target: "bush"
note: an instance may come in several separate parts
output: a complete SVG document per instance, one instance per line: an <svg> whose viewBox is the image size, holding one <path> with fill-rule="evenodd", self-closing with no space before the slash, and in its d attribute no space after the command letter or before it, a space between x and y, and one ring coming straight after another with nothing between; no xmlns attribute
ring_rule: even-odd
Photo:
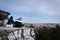
<svg viewBox="0 0 60 40"><path fill-rule="evenodd" d="M35 31L35 37L36 35L35 40L60 40L60 26L58 25L57 24L55 28L49 28L49 29L45 27L39 29L35 29L37 30L37 34Z"/></svg>

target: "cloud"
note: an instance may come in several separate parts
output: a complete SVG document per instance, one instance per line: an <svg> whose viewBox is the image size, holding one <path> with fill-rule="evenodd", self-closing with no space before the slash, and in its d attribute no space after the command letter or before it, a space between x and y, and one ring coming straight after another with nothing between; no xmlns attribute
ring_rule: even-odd
<svg viewBox="0 0 60 40"><path fill-rule="evenodd" d="M5 3L6 6L10 7L15 10L17 11L26 12L33 12L31 11L39 13L42 12L43 14L50 15L54 15L58 13L60 13L59 9L60 11L60 3L59 5L60 1L58 0L21 0L23 1L19 0L10 0L14 2ZM3 2L2 1L2 3L3 3Z"/></svg>
<svg viewBox="0 0 60 40"><path fill-rule="evenodd" d="M42 17L41 18L44 18L45 20L42 21L40 22L44 22L44 21L47 22L47 21L53 22L53 20L55 20L54 22L56 21L56 22L59 21L60 19L57 18L60 17L60 0L9 0L10 1L6 0L6 1L2 1L2 0L0 1L0 4L5 5L6 7L10 8L16 12L22 12L23 13L23 12L26 12L24 14L30 13L31 14L35 13L36 14L38 15L39 18L42 15ZM54 19L55 16L57 20ZM32 19L31 21L34 20L35 18ZM47 19L47 18L51 18L51 19ZM51 16L54 16L54 17L51 17ZM39 20L38 21L41 19L38 18ZM38 22L35 20L36 22ZM27 17L24 17L27 18ZM35 16L37 16L35 15ZM46 20L48 20L46 21ZM8 1L8 2L7 2ZM44 17L43 16L44 16ZM46 18L45 18L46 17ZM52 19L53 18L53 19Z"/></svg>
<svg viewBox="0 0 60 40"><path fill-rule="evenodd" d="M22 19L23 23L33 23L31 22L36 23L60 23L60 20L59 22L60 19L57 19L52 20L49 18L47 18L43 19L45 18L40 18L40 19L36 17L35 18L31 17L30 18L28 17L23 17L23 21ZM52 19L53 19L53 18L52 17ZM38 19L38 20L37 21L37 19ZM25 20L25 21L24 22L24 20Z"/></svg>

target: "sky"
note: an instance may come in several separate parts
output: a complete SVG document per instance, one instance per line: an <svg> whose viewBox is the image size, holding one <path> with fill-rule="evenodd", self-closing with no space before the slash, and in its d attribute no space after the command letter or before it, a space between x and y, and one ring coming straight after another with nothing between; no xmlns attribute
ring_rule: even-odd
<svg viewBox="0 0 60 40"><path fill-rule="evenodd" d="M14 20L20 17L22 17L22 22L25 23L60 23L60 0L0 0L0 10L3 10L8 12L11 13L11 14L14 18Z"/></svg>

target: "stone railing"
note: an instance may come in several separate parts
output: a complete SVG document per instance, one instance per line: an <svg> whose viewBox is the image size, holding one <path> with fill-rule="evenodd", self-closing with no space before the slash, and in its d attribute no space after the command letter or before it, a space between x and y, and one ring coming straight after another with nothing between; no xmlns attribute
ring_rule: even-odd
<svg viewBox="0 0 60 40"><path fill-rule="evenodd" d="M4 27L0 27L0 34L1 40L5 40L5 39L8 40L8 39L11 40L34 40L35 38L34 28L12 28ZM2 39L2 38L3 38L4 39Z"/></svg>

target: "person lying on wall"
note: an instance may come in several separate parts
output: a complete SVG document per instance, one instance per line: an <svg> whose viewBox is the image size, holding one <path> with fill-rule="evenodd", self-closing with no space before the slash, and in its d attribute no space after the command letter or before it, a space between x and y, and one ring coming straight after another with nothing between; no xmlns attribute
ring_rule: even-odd
<svg viewBox="0 0 60 40"><path fill-rule="evenodd" d="M20 17L17 19L16 20L14 23L14 27L18 27L19 28L24 26L24 24L22 24L21 20L23 19Z"/></svg>

